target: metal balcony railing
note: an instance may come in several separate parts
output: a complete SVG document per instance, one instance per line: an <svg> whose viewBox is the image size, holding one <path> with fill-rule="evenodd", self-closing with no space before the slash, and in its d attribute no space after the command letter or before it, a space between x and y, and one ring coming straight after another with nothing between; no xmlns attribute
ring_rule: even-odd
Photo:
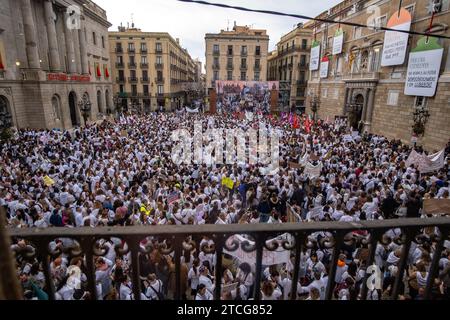
<svg viewBox="0 0 450 320"><path fill-rule="evenodd" d="M125 83L126 82L126 78L124 77L117 77L116 80L117 83Z"/></svg>
<svg viewBox="0 0 450 320"><path fill-rule="evenodd" d="M123 62L121 63L116 63L116 68L124 68L124 66L125 66Z"/></svg>
<svg viewBox="0 0 450 320"><path fill-rule="evenodd" d="M158 69L162 69L164 65L162 64L164 63L155 63L155 68Z"/></svg>
<svg viewBox="0 0 450 320"><path fill-rule="evenodd" d="M398 265L398 270L391 297L395 300L398 296L412 242L421 243L424 228L436 227L441 234L435 239L436 245L429 271L425 293L425 298L429 298L434 281L438 274L439 263L445 240L449 237L450 219L446 217L439 218L380 220L375 221L345 222L294 223L276 224L248 224L164 226L143 226L121 227L24 229L12 229L7 231L15 244L20 240L27 240L25 244L12 246L17 258L38 259L42 265L45 278L45 290L51 299L55 299L55 287L50 270L50 261L64 252L69 258L85 257L85 272L91 297L96 298L95 268L94 263L95 258L107 254L107 249L101 240L117 239L115 249L117 255L130 254L132 287L135 299L139 300L141 291L140 256L156 250L163 255L174 255L175 282L174 297L178 299L182 298L180 263L182 255L195 250L208 254L215 253L217 258L214 268L215 279L222 279L223 254L239 250L243 253L253 253L255 257L255 265L254 300L260 300L263 254L277 250L281 246L295 256L290 299L295 300L297 296L300 260L303 250L312 246L308 236L316 232L324 232L323 245L332 252L330 263L326 265L328 273L328 281L325 296L327 300L332 299L338 258L344 245L367 246L368 250L366 266L374 264L377 244L383 240L383 234L387 231L399 227L402 231L397 243L401 246L401 255ZM54 250L49 244L56 239L67 239L62 243L71 243ZM369 276L367 273L361 287L362 300L366 297L368 289L366 285ZM215 244L199 247L199 241L204 236L208 236ZM216 281L214 296L216 300L221 298L221 281ZM240 242L235 239L234 235L247 235L253 243L246 241ZM367 232L365 237L348 236L356 231L360 234ZM282 235L277 242L266 242Z"/></svg>
<svg viewBox="0 0 450 320"><path fill-rule="evenodd" d="M138 78L136 77L129 77L128 79L129 83L137 83L138 82Z"/></svg>
<svg viewBox="0 0 450 320"><path fill-rule="evenodd" d="M123 53L123 48L121 47L116 47L115 50L116 53Z"/></svg>
<svg viewBox="0 0 450 320"><path fill-rule="evenodd" d="M137 64L135 63L128 63L128 68L136 68L137 66Z"/></svg>
<svg viewBox="0 0 450 320"><path fill-rule="evenodd" d="M163 49L161 48L156 48L155 51L156 54L162 54L163 53Z"/></svg>
<svg viewBox="0 0 450 320"><path fill-rule="evenodd" d="M148 49L146 48L141 48L140 51L141 54L147 54L148 53Z"/></svg>
<svg viewBox="0 0 450 320"><path fill-rule="evenodd" d="M136 49L134 48L128 48L128 53L135 53L136 51Z"/></svg>
<svg viewBox="0 0 450 320"><path fill-rule="evenodd" d="M140 80L142 83L149 83L150 81L151 80L147 77L141 77Z"/></svg>
<svg viewBox="0 0 450 320"><path fill-rule="evenodd" d="M215 70L219 70L220 68L220 64L216 63L212 65L212 69Z"/></svg>
<svg viewBox="0 0 450 320"><path fill-rule="evenodd" d="M160 78L156 77L155 80L156 83L164 83L164 78Z"/></svg>
<svg viewBox="0 0 450 320"><path fill-rule="evenodd" d="M142 69L147 69L149 66L149 64L147 63L140 63L141 70Z"/></svg>

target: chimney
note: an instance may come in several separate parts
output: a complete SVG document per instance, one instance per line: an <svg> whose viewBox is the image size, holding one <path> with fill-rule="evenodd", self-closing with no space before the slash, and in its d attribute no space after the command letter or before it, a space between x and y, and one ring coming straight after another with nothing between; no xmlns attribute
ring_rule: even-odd
<svg viewBox="0 0 450 320"><path fill-rule="evenodd" d="M176 38L177 45L178 44L180 44L179 38Z"/></svg>

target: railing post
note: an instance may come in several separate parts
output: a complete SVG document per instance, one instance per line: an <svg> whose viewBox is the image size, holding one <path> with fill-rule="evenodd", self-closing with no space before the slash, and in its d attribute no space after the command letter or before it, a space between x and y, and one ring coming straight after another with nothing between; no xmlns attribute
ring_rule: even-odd
<svg viewBox="0 0 450 320"><path fill-rule="evenodd" d="M80 241L82 248L85 253L86 257L86 263L87 271L86 275L88 280L88 286L89 290L91 293L91 299L94 300L98 300L96 287L96 283L95 268L93 258L93 247L95 244L95 239L93 242L92 239L87 237L83 237Z"/></svg>
<svg viewBox="0 0 450 320"><path fill-rule="evenodd" d="M129 246L131 254L132 272L132 282L133 286L132 287L133 291L134 299L138 301L141 300L141 286L140 277L139 254L139 243L140 243L139 239L135 237L130 237L132 238L126 238L127 245Z"/></svg>
<svg viewBox="0 0 450 320"><path fill-rule="evenodd" d="M439 263L444 246L444 243L448 236L448 230L446 229L441 229L441 238L440 238L438 243L437 244L436 249L433 255L433 260L430 268L424 295L425 300L430 300L435 278L438 276L439 267Z"/></svg>
<svg viewBox="0 0 450 320"><path fill-rule="evenodd" d="M43 272L45 277L45 281L48 295L49 296L49 300L55 300L55 288L53 280L51 274L50 270L49 255L48 249L49 241L45 238L36 242L36 243L37 248L35 249L40 251L37 254L43 265Z"/></svg>
<svg viewBox="0 0 450 320"><path fill-rule="evenodd" d="M0 207L0 276L0 299L15 300L20 300L23 298L22 293L17 277L16 271L14 267L14 260L13 256L11 252L11 246L10 239L7 233L6 224L6 213L4 208Z"/></svg>
<svg viewBox="0 0 450 320"><path fill-rule="evenodd" d="M369 254L367 263L366 267L368 268L374 263L376 250L380 234L378 231L372 230L371 229L370 235L371 233L370 245ZM366 272L363 279L361 290L361 300L366 300L367 298L368 287L367 286L367 281L370 275Z"/></svg>
<svg viewBox="0 0 450 320"><path fill-rule="evenodd" d="M222 268L222 255L223 251L224 239L225 235L221 234L217 234L219 235L215 238L216 257L215 276L216 284L214 292L214 299L219 301L220 299L221 301L221 290Z"/></svg>
<svg viewBox="0 0 450 320"><path fill-rule="evenodd" d="M259 234L255 234L256 254L256 264L254 290L254 300L256 301L260 300L260 292L262 267L263 249L265 238L262 234L258 233Z"/></svg>
<svg viewBox="0 0 450 320"><path fill-rule="evenodd" d="M298 283L299 277L299 273L300 261L302 253L301 248L302 250L302 246L304 239L304 235L300 233L297 233L295 237L295 257L294 272L293 276L292 283L291 295L290 300L296 300L297 296Z"/></svg>
<svg viewBox="0 0 450 320"><path fill-rule="evenodd" d="M336 232L335 237L335 242L334 246L333 251L330 268L328 276L328 282L327 284L325 300L332 300L333 291L335 282L336 271L337 267L337 263L339 256L340 252L340 248L343 241L344 235L342 232Z"/></svg>
<svg viewBox="0 0 450 320"><path fill-rule="evenodd" d="M398 270L393 289L391 297L392 300L397 300L398 298L398 292L400 288L400 284L403 280L404 273L407 262L409 256L409 252L411 247L411 243L415 233L415 230L409 229L406 230L406 235L405 242L403 245L401 256L399 263Z"/></svg>
<svg viewBox="0 0 450 320"><path fill-rule="evenodd" d="M181 262L181 258L182 244L183 240L182 236L179 235L174 237L174 250L175 256L174 254L175 268L175 294L174 296L175 300L181 300L181 265L180 267Z"/></svg>

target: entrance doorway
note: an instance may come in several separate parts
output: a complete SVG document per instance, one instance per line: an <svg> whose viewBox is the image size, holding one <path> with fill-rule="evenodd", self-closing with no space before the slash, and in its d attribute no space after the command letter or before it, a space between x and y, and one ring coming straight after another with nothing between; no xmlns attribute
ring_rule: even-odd
<svg viewBox="0 0 450 320"><path fill-rule="evenodd" d="M77 100L76 93L72 91L72 92L69 93L69 106L71 121L72 126L79 126L80 123L79 123L77 115L77 109L76 111L77 105Z"/></svg>
<svg viewBox="0 0 450 320"><path fill-rule="evenodd" d="M360 121L361 123L363 113L364 97L362 94L358 94L355 98L354 100L354 104L352 106L352 110L350 110L349 119L349 123L352 128L356 131L358 131L361 129L360 126Z"/></svg>

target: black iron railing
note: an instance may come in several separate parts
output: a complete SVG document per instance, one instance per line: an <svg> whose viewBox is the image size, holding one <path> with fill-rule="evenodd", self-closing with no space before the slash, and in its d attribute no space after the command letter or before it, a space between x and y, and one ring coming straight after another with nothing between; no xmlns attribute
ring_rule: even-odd
<svg viewBox="0 0 450 320"><path fill-rule="evenodd" d="M289 250L295 257L290 298L293 300L297 298L300 259L303 251L312 246L310 234L321 231L327 235L321 244L332 252L328 268L328 282L326 292L326 300L332 299L338 259L344 244L365 245L370 249L365 266L373 265L375 260L375 250L378 243L382 243L386 231L399 227L403 231L396 241L402 248L397 274L391 297L397 299L407 264L408 255L412 242L421 243L425 228L434 227L439 230L432 262L429 269L429 275L425 291L425 298L430 298L434 281L438 274L439 262L444 246L444 241L448 239L450 226L450 219L443 217L424 219L403 219L376 221L363 221L355 223L337 222L268 224L249 224L161 226L143 226L121 227L22 229L9 230L10 237L16 242L20 239L25 239L29 244L23 247L14 246L15 256L36 257L42 264L46 282L46 289L50 299L55 299L55 287L51 277L50 266L52 259L63 252L70 257L84 257L89 290L92 298L96 299L95 271L94 258L105 255L107 250L101 244L100 240L116 238L121 240L122 245L115 248L117 254L123 255L129 253L131 257L131 273L132 287L135 299L140 299L141 287L139 256L157 250L164 255L173 254L174 258L176 278L175 282L174 299L182 298L180 263L182 254L193 251L216 254L216 262L214 269L216 284L214 292L214 299L221 299L221 283L224 252L234 252L238 249L248 253L256 253L255 267L254 300L260 300L263 254L265 250L274 251L282 246L285 250ZM68 247L51 250L48 244L56 239L72 239L74 244ZM360 299L366 298L368 288L366 284L369 274L366 274L361 286ZM199 248L199 239L207 235L215 244ZM360 232L365 231L367 235L360 238L347 236L355 231ZM244 235L252 241L236 241L234 235ZM276 242L266 242L281 235L289 235L289 239L285 238Z"/></svg>

